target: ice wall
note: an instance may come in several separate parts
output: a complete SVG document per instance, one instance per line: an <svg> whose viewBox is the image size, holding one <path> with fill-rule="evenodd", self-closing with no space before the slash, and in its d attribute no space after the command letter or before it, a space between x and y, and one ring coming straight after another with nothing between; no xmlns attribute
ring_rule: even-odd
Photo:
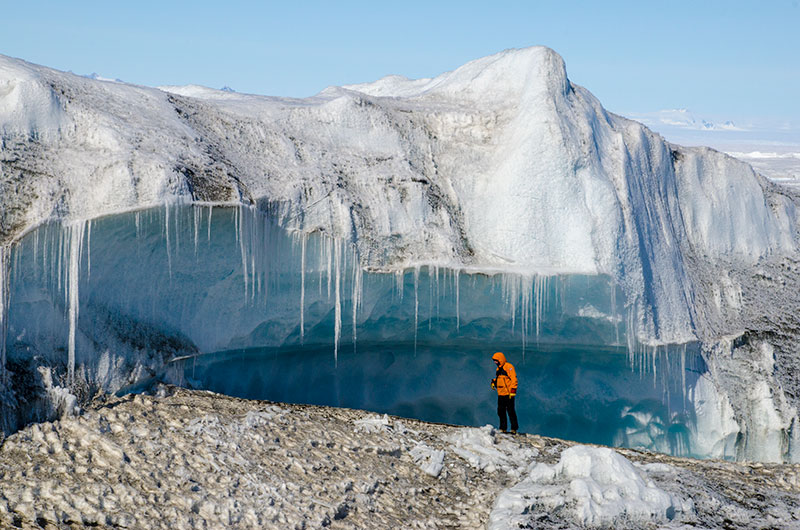
<svg viewBox="0 0 800 530"><path fill-rule="evenodd" d="M261 201L285 204L283 224L299 232L320 232L355 243L363 267L399 271L421 264L446 264L456 269L514 272L530 277L569 274L608 275L623 289L625 302L634 305L637 342L663 344L712 339L735 330L736 308L715 308L710 294L717 286L717 269L795 252L795 207L792 198L768 188L747 165L714 151L670 145L640 124L608 113L588 91L569 82L563 60L551 49L538 47L507 51L474 61L430 80L409 81L394 77L376 83L330 88L310 99L281 99L175 87L159 90L91 80L0 57L0 79L16 96L0 109L4 149L1 163L4 206L0 213L0 239L13 242L25 231L52 218L78 220L180 200L254 204Z"/></svg>
<svg viewBox="0 0 800 530"><path fill-rule="evenodd" d="M488 341L518 344L521 349L536 341L618 345L626 343L625 310L621 292L608 277L583 275L545 276L479 272L442 263L420 264L399 272L364 272L353 244L321 235L288 232L255 208L177 205L66 225L49 224L30 234L15 250L9 337L24 336L28 345L38 336L50 351L59 349L52 341L67 337L67 373L73 373L77 350L89 351L90 360L107 338L103 332L122 332L113 326L121 319L161 326L166 334L185 336L198 351L211 352L240 347L327 344L332 338L334 357L344 341L389 339L416 340L482 336ZM45 318L41 305L46 298L53 299L49 314L64 313L60 318ZM108 321L107 327L82 325Z"/></svg>
<svg viewBox="0 0 800 530"><path fill-rule="evenodd" d="M156 377L245 397L357 407L433 420L477 425L493 421L490 354L500 349L512 357L526 383L520 394L520 413L527 430L589 442L647 448L677 454L734 457L735 448L713 443L718 432L697 420L696 388L705 369L698 345L648 347L637 343L628 331L635 308L625 305L623 292L609 277L600 275L529 276L499 272L491 274L437 264L420 264L398 273L363 270L354 244L322 235L288 231L277 223L282 206L263 204L261 209L178 204L66 225L51 223L29 234L10 254L7 350L17 379L14 391L31 402L42 401L29 415L72 405L64 391L88 397L97 389L113 391ZM58 397L67 404L43 403Z"/></svg>

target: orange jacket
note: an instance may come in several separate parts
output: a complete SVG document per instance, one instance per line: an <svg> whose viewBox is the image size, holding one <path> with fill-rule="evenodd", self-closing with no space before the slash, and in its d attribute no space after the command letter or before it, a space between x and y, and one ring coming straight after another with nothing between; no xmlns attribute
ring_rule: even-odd
<svg viewBox="0 0 800 530"><path fill-rule="evenodd" d="M517 393L518 381L515 369L511 363L507 362L503 353L498 352L493 355L493 360L499 361L499 365L496 371L496 377L493 381L499 396L504 396Z"/></svg>

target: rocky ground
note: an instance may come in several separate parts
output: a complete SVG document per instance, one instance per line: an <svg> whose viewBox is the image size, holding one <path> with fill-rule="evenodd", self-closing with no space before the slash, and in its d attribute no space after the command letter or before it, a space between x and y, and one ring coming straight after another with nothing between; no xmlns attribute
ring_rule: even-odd
<svg viewBox="0 0 800 530"><path fill-rule="evenodd" d="M153 394L97 399L80 416L30 426L6 439L0 449L0 527L43 528L107 527L142 528L568 528L591 526L622 528L800 528L800 466L701 461L630 450L582 449L585 454L613 453L613 466L627 466L634 481L606 483L597 475L559 480L559 464L567 476L565 450L577 444L531 435L505 435L486 427L478 429L420 422L353 410L252 401L163 386ZM671 504L666 511L612 510L621 500L649 502L655 493ZM590 487L586 495L577 493L579 483ZM627 486L639 483L637 494Z"/></svg>

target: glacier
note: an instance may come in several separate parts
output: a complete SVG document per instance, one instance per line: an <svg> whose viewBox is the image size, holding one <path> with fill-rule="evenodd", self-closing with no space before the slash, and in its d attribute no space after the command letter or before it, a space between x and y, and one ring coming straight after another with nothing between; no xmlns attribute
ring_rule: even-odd
<svg viewBox="0 0 800 530"><path fill-rule="evenodd" d="M438 421L483 421L440 407L447 394L414 393L414 355L429 375L463 370L465 378L481 372L479 353L504 348L534 367L537 353L561 359L577 373L594 359L607 383L588 392L587 403L620 402L612 412L620 423L602 441L691 455L778 461L799 461L797 321L797 195L757 174L749 165L714 150L673 145L640 124L608 112L587 90L570 82L562 58L549 48L533 47L479 59L433 79L411 80L393 75L373 83L329 88L312 98L294 99L245 95L191 86L150 88L84 78L0 56L0 198L0 301L4 431L75 405L65 394L87 400L96 391L118 391L158 375L197 383L222 371L225 357L278 358L285 382L319 366L319 381L345 385L353 365L381 366L389 348L396 350L396 369L410 400L434 399L423 415L439 409ZM465 411L490 407L482 389L462 389ZM542 406L537 413L574 414L575 398L561 410ZM397 411L401 399L375 405ZM612 370L622 358L629 371Z"/></svg>

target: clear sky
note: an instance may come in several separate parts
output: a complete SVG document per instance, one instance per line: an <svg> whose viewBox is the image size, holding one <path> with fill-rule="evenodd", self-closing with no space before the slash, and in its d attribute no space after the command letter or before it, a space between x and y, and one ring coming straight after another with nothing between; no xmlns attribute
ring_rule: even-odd
<svg viewBox="0 0 800 530"><path fill-rule="evenodd" d="M63 70L84 74L93 73L143 85L196 84L266 95L309 96L327 86L369 81L390 74L427 78L455 68L468 61L509 48L546 44L564 57L571 80L590 89L608 109L624 114L685 107L700 115L735 120L762 118L800 122L800 2L796 0L730 1L634 1L626 2L532 1L520 2L486 1L320 2L168 1L18 1L4 2L0 10L0 53Z"/></svg>

